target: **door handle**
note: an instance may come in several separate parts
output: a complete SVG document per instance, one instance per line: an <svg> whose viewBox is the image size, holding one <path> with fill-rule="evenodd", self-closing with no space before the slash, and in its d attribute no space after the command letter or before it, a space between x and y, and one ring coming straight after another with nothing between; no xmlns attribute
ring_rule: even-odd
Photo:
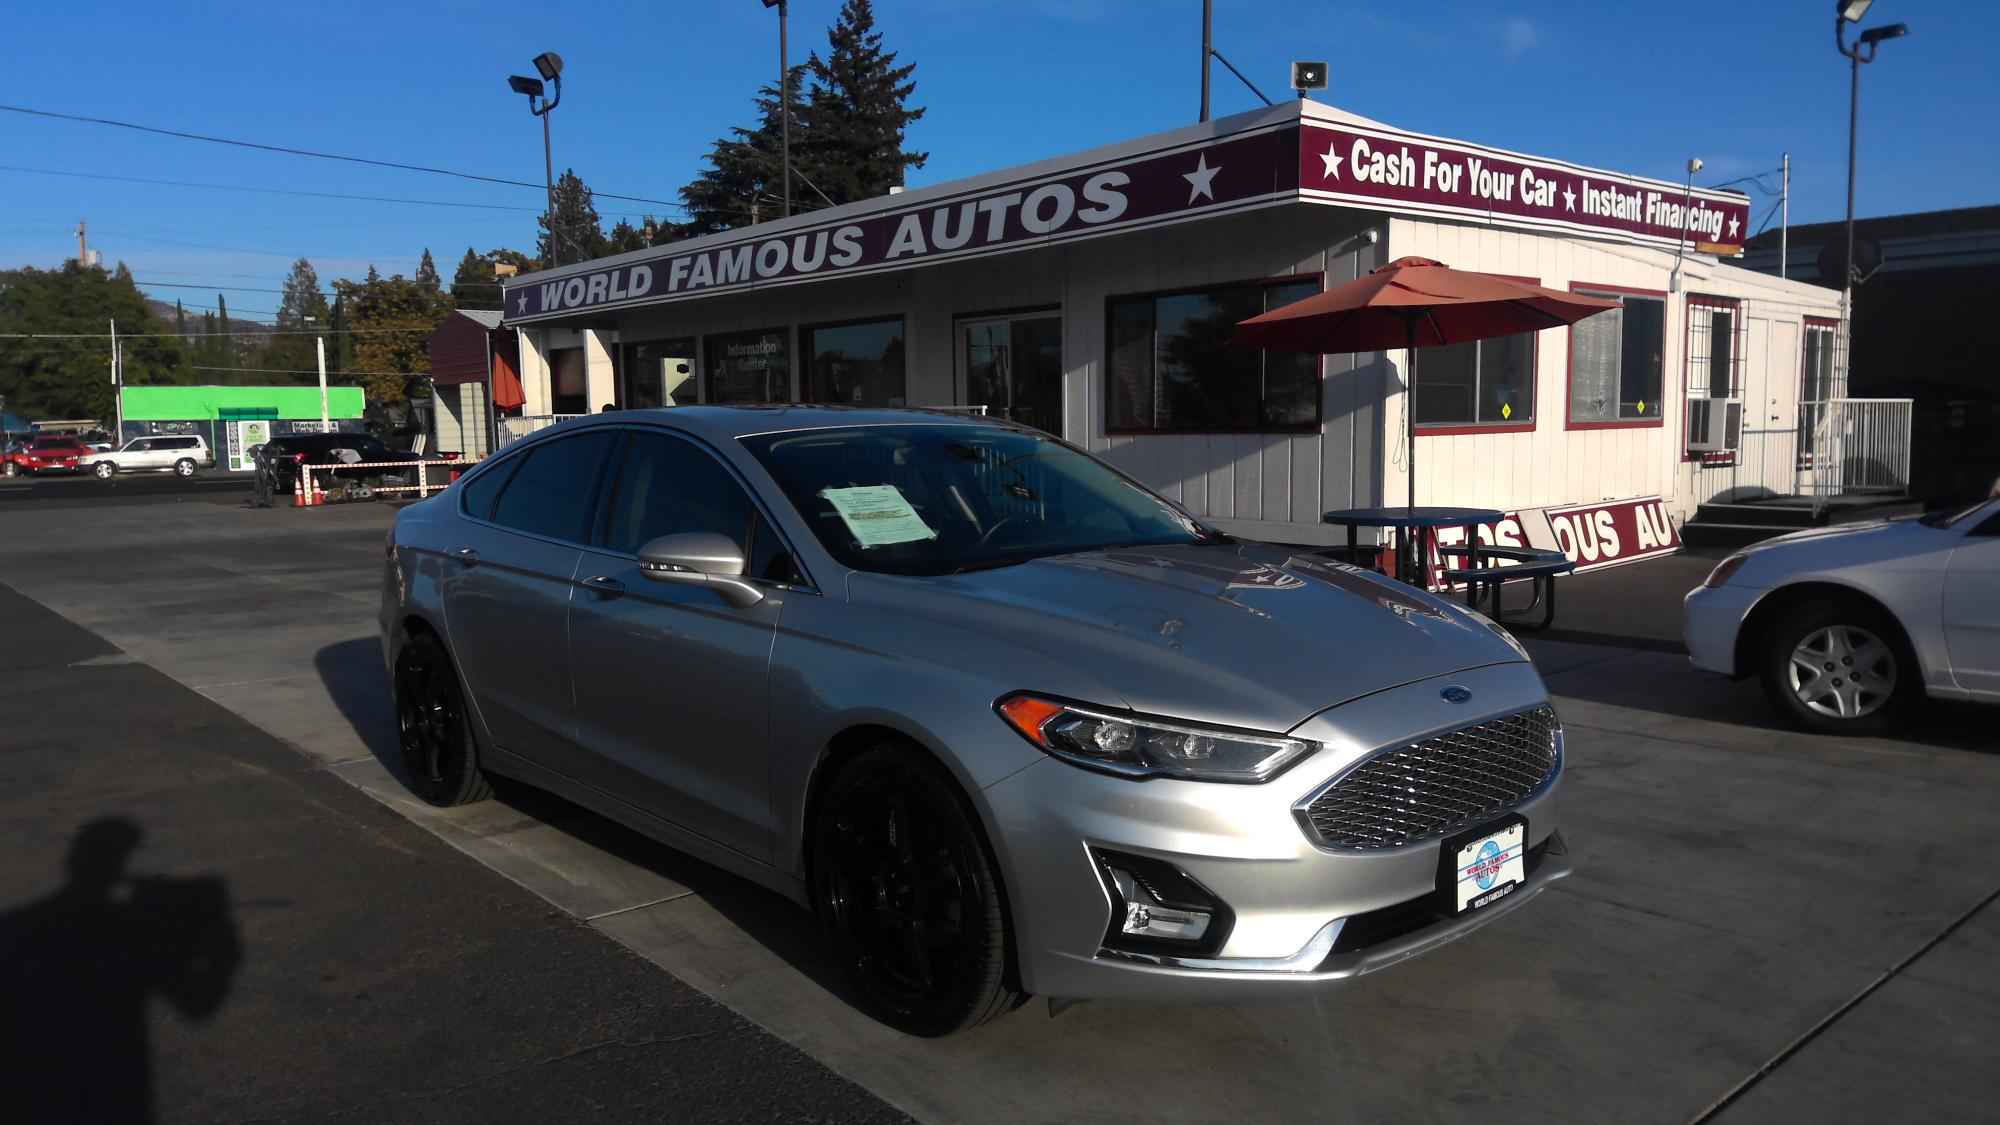
<svg viewBox="0 0 2000 1125"><path fill-rule="evenodd" d="M460 547L453 552L453 558L460 563L467 565L475 565L479 559L479 553L476 549L469 547Z"/></svg>
<svg viewBox="0 0 2000 1125"><path fill-rule="evenodd" d="M590 576L582 581L582 585L594 592L613 597L621 596L625 591L625 585L620 581L605 575Z"/></svg>

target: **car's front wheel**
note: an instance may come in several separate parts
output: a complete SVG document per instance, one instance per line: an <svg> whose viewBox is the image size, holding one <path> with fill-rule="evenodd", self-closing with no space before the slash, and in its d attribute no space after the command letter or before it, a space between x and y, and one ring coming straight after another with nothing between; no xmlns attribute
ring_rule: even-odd
<svg viewBox="0 0 2000 1125"><path fill-rule="evenodd" d="M113 462L101 461L94 465L93 470L98 479L112 479L117 473L117 467Z"/></svg>
<svg viewBox="0 0 2000 1125"><path fill-rule="evenodd" d="M996 866L968 807L941 769L911 749L883 743L843 764L819 806L812 837L812 889L814 902L838 960L868 1010L887 1024L913 1035L940 1036L978 1026L1007 1011L1017 997L1007 984L1007 926Z"/></svg>
<svg viewBox="0 0 2000 1125"><path fill-rule="evenodd" d="M440 642L428 635L419 635L406 642L395 664L394 696L400 746L410 788L427 803L443 807L475 803L491 795L491 785L479 765L470 719L456 673Z"/></svg>
<svg viewBox="0 0 2000 1125"><path fill-rule="evenodd" d="M174 462L173 469L176 475L182 478L190 478L196 474L197 464L191 459L184 458Z"/></svg>
<svg viewBox="0 0 2000 1125"><path fill-rule="evenodd" d="M1766 633L1760 652L1760 678L1771 701L1796 724L1811 730L1847 734L1873 733L1883 728L1909 689L1915 670L1902 658L1899 628L1877 611L1854 603L1815 601L1783 614Z"/></svg>

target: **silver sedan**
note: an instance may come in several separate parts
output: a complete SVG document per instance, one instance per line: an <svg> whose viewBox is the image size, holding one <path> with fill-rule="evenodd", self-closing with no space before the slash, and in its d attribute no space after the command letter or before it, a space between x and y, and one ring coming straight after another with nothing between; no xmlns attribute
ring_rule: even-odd
<svg viewBox="0 0 2000 1125"><path fill-rule="evenodd" d="M1371 573L1220 533L1079 450L1026 427L952 415L822 408L684 408L590 416L516 443L438 496L400 512L388 546L380 621L410 787L437 805L481 799L493 773L547 788L812 907L863 1005L911 1034L941 1035L991 1019L1031 993L1054 998L1234 999L1294 996L1417 954L1512 910L1570 869L1556 826L1563 736L1539 676L1510 636L1473 612Z"/></svg>
<svg viewBox="0 0 2000 1125"><path fill-rule="evenodd" d="M1733 676L1758 676L1775 708L1802 727L1836 733L1865 733L1883 727L1896 708L1923 697L2000 702L2000 499L1922 517L1804 531L1766 541L1723 560L1684 603L1684 638L1695 666Z"/></svg>

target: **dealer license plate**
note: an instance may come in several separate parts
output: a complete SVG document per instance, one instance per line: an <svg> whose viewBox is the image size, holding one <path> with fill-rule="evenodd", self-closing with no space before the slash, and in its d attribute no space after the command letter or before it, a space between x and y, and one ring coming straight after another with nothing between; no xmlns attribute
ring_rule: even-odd
<svg viewBox="0 0 2000 1125"><path fill-rule="evenodd" d="M1513 892L1525 879L1525 823L1518 820L1491 833L1473 838L1457 847L1453 863L1456 910L1461 913L1491 904Z"/></svg>

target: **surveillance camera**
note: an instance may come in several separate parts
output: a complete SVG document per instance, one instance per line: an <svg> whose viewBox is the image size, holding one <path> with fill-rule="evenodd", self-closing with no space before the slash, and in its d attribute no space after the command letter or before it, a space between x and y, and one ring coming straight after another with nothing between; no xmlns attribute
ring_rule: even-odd
<svg viewBox="0 0 2000 1125"><path fill-rule="evenodd" d="M1698 157L1690 159L1688 163L1688 171L1691 175L1699 172L1705 167L1704 162Z"/></svg>

